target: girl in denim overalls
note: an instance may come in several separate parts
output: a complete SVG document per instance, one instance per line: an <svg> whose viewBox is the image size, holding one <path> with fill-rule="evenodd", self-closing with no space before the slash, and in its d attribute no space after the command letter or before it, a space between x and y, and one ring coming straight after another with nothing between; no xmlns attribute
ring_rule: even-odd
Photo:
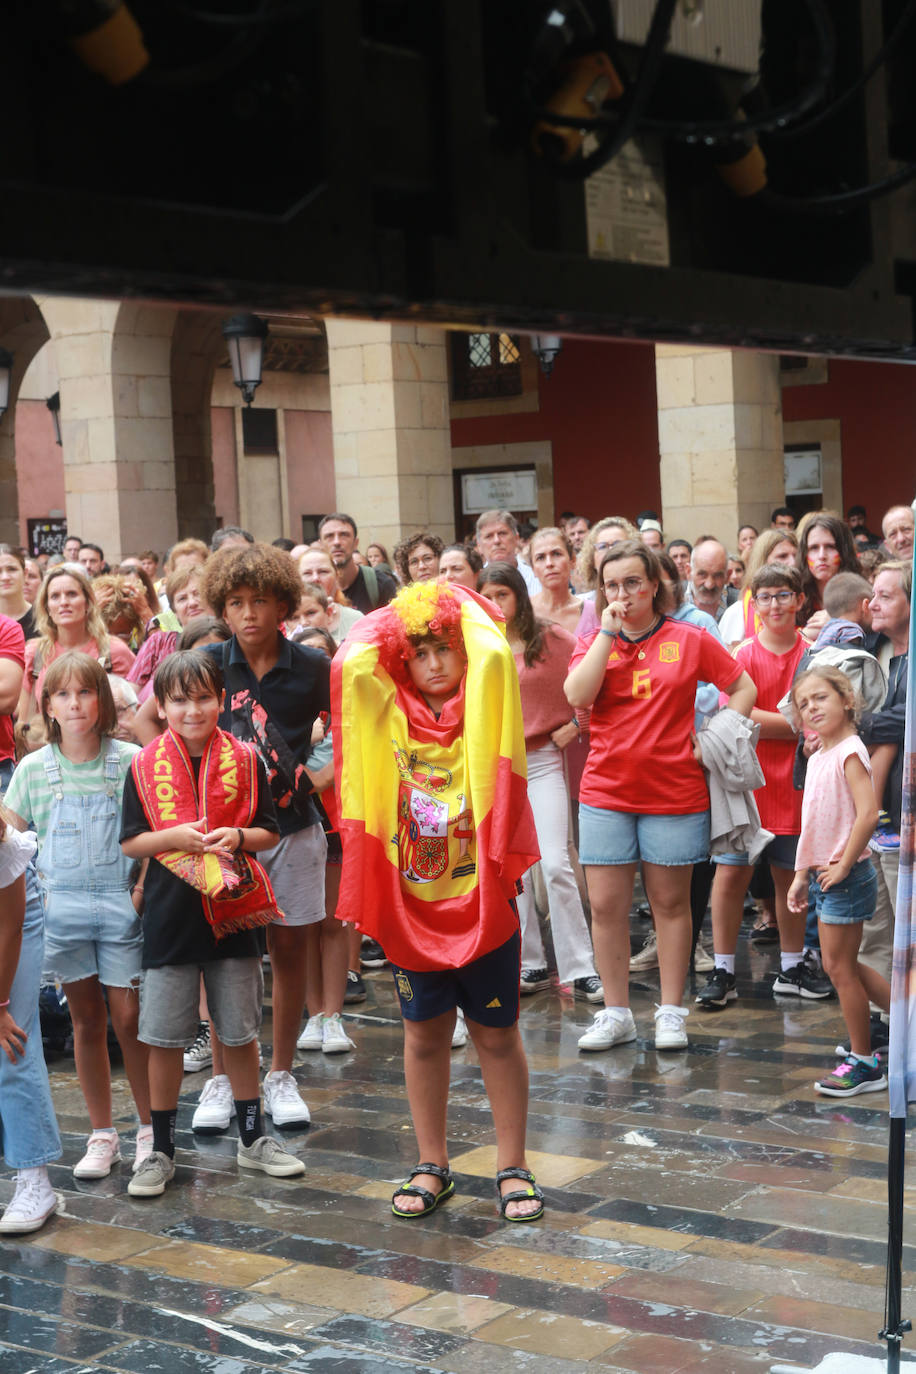
<svg viewBox="0 0 916 1374"><path fill-rule="evenodd" d="M5 798L8 809L39 835L38 869L46 902L44 969L62 981L73 1021L75 1065L92 1127L86 1151L73 1170L75 1178L103 1178L121 1157L118 1135L112 1123L111 1077L107 1043L108 1012L123 1054L125 1069L139 1117L135 1167L152 1149L146 1048L137 1041L138 990L141 962L141 930L130 892L131 862L123 856L119 841L124 779L136 747L111 738L118 721L108 680L100 665L85 654L70 652L53 662L44 679L40 703L50 743L18 765Z"/></svg>

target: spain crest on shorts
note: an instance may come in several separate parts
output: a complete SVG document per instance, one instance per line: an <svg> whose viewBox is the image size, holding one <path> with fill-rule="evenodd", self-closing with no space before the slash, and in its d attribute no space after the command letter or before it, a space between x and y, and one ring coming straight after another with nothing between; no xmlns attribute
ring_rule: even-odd
<svg viewBox="0 0 916 1374"><path fill-rule="evenodd" d="M402 1000L408 1002L412 1000L413 996L413 990L406 972L398 971L395 975L395 979L398 992Z"/></svg>
<svg viewBox="0 0 916 1374"><path fill-rule="evenodd" d="M662 663L675 663L679 661L679 643L675 641L666 641L659 645L658 661Z"/></svg>

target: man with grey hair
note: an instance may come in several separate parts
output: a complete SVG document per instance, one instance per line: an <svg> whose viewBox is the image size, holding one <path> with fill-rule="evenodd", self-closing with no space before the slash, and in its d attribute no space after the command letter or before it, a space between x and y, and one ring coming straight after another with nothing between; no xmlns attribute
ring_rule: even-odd
<svg viewBox="0 0 916 1374"><path fill-rule="evenodd" d="M914 554L914 512L910 506L898 505L890 508L882 518L882 531L885 547L894 559L905 560L912 559Z"/></svg>
<svg viewBox="0 0 916 1374"><path fill-rule="evenodd" d="M533 596L542 590L540 582L529 565L519 558L520 539L516 518L507 510L492 509L481 513L476 524L476 545L485 565L499 561L515 566L525 582L529 595Z"/></svg>
<svg viewBox="0 0 916 1374"><path fill-rule="evenodd" d="M701 536L694 545L690 557L690 577L686 586L685 599L714 618L718 622L729 604L736 598L737 593L729 597L729 592L734 593L734 589L726 587L728 556L725 546L712 536Z"/></svg>

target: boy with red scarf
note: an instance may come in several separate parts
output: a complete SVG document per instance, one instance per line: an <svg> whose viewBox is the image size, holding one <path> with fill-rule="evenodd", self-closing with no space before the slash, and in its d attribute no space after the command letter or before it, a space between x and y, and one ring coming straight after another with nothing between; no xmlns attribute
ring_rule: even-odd
<svg viewBox="0 0 916 1374"><path fill-rule="evenodd" d="M427 1215L453 1194L455 1186L448 1164L446 1128L451 1042L458 1006L464 1011L492 1109L497 1140L497 1199L501 1215L511 1222L529 1222L543 1215L543 1196L525 1162L528 1073L518 1028L520 949L519 922L513 899L518 880L539 855L526 788L525 755L517 672L497 610L463 587L419 582L355 625L332 665L332 708L343 867L337 918L355 923L382 945L392 966L405 1029L405 1078L420 1162L392 1198L393 1215L407 1220Z"/></svg>
<svg viewBox="0 0 916 1374"><path fill-rule="evenodd" d="M154 692L165 733L137 754L125 784L121 840L124 853L132 858L150 861L144 884L143 957L139 1039L150 1046L149 1068L154 1149L129 1182L128 1193L139 1197L160 1196L174 1175L175 1129L185 1049L197 1031L200 977L204 979L210 1013L220 1039L239 1126L238 1164L283 1178L304 1173L304 1164L262 1133L257 1042L263 993L259 928L278 918L277 904L266 870L249 855L277 844L277 823L265 768L251 749L217 727L224 696L222 671L211 656L192 649L169 656L155 671Z"/></svg>

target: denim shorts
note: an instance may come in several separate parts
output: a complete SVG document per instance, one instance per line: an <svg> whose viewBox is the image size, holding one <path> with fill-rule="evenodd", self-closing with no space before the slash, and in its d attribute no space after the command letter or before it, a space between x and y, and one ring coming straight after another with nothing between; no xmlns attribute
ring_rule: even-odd
<svg viewBox="0 0 916 1374"><path fill-rule="evenodd" d="M824 892L816 881L812 882L809 890L814 898L815 911L818 919L826 924L839 925L862 923L871 919L875 911L877 899L877 879L870 859L865 859L855 865L845 880Z"/></svg>
<svg viewBox="0 0 916 1374"><path fill-rule="evenodd" d="M138 1039L145 1044L171 1049L184 1049L193 1042L199 1027L200 978L203 974L210 1016L220 1040L228 1046L242 1046L257 1038L261 1023L263 994L263 975L261 958L219 958L202 964L170 965L144 970L141 983Z"/></svg>
<svg viewBox="0 0 916 1374"><path fill-rule="evenodd" d="M641 860L661 866L678 866L691 865L709 858L710 815L708 810L693 813L666 815L621 812L593 807L579 802L579 858L582 865L607 866L631 864Z"/></svg>
<svg viewBox="0 0 916 1374"><path fill-rule="evenodd" d="M413 1021L427 1021L460 1006L468 1018L481 1025L501 1028L512 1027L518 1021L520 990L520 933L515 933L507 942L463 967L454 970L412 971L391 965L403 1018Z"/></svg>
<svg viewBox="0 0 916 1374"><path fill-rule="evenodd" d="M795 858L799 835L794 835L776 835L765 848L760 855L757 862L765 862L780 870L795 871ZM712 863L728 866L753 866L747 854L742 852L728 854L712 855Z"/></svg>
<svg viewBox="0 0 916 1374"><path fill-rule="evenodd" d="M322 826L316 823L283 837L276 846L260 853L256 856L268 873L279 908L286 920L277 923L293 927L311 925L326 917L324 877L327 858L327 841Z"/></svg>
<svg viewBox="0 0 916 1374"><path fill-rule="evenodd" d="M128 988L137 984L141 972L142 944L141 922L134 909L129 892L125 889L113 888L100 890L90 885L82 891L43 885L45 908L44 972L47 977L55 977L65 984L95 977L106 987Z"/></svg>

